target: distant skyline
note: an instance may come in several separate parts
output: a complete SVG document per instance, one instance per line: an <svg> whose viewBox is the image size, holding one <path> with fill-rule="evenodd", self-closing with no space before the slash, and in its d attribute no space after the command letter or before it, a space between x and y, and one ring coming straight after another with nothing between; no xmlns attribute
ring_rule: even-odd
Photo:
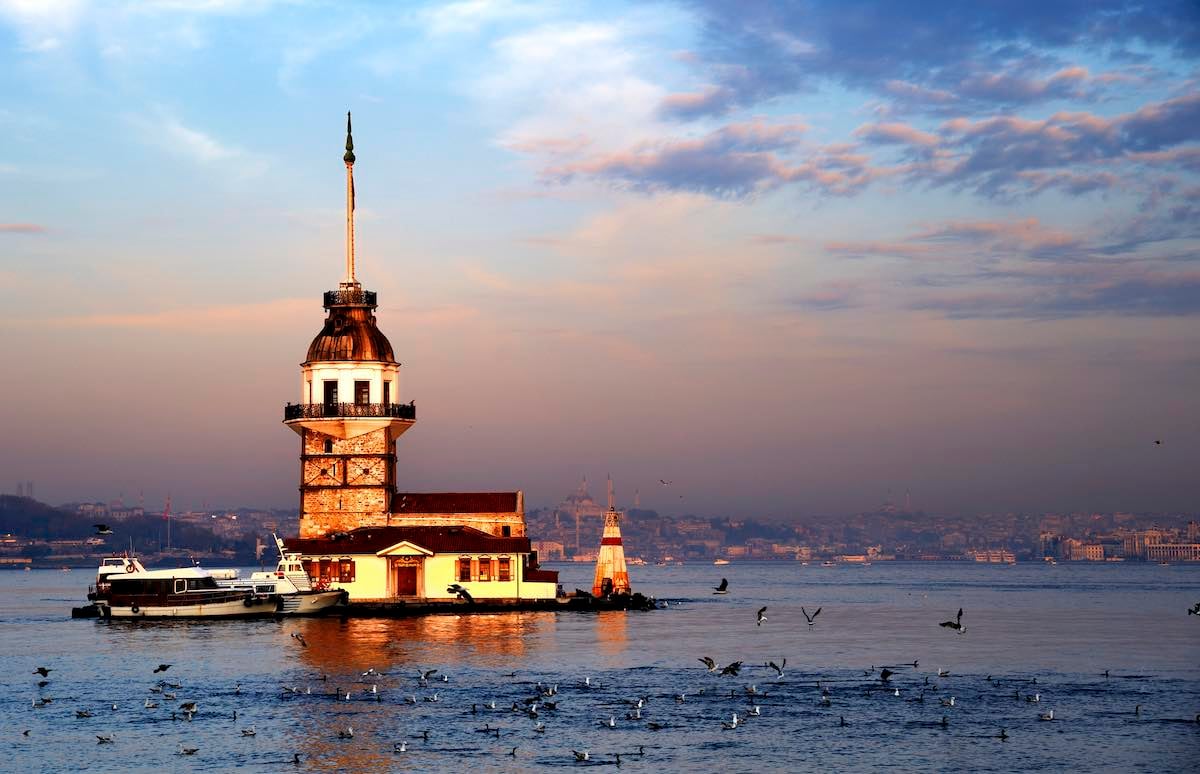
<svg viewBox="0 0 1200 774"><path fill-rule="evenodd" d="M0 492L34 480L38 498L53 503L145 493L146 502L290 507L297 505L297 437L281 424L284 403L299 400L299 363L322 322L321 295L341 279L344 112L354 110L359 278L380 296L379 322L403 364L401 400L416 399L419 421L398 443L400 490L525 489L530 507L558 503L585 473L595 482L611 471L620 499L671 514L781 517L874 510L888 495L928 511L1198 511L1200 496L1200 11L1194 2L928 3L527 2L504 0L419 4L285 0L0 0Z"/></svg>

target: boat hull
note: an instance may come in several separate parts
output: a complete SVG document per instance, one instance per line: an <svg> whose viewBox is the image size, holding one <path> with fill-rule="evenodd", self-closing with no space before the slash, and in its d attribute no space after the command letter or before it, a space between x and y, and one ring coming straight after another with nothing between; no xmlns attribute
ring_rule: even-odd
<svg viewBox="0 0 1200 774"><path fill-rule="evenodd" d="M314 591L280 595L278 614L292 616L319 615L344 602L346 594L339 590L333 591Z"/></svg>
<svg viewBox="0 0 1200 774"><path fill-rule="evenodd" d="M110 604L102 601L98 603L103 618L126 619L215 618L240 618L272 616L276 614L276 604L274 600L254 600L250 606L246 606L246 600L240 598L232 600L170 605L152 603L143 605L127 604Z"/></svg>

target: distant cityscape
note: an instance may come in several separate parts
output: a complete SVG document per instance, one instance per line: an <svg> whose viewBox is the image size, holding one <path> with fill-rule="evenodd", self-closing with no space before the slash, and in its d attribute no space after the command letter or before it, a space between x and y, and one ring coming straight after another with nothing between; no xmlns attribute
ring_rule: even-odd
<svg viewBox="0 0 1200 774"><path fill-rule="evenodd" d="M641 508L638 496L624 512L622 527L627 554L635 563L753 560L863 562L888 561L956 561L998 563L1037 561L1100 562L1107 561L1200 562L1200 521L1196 514L1066 513L962 515L925 513L889 502L874 511L845 516L799 516L788 522L733 518L671 517ZM248 564L273 560L272 532L294 536L298 526L298 511L283 509L227 508L178 511L152 509L122 501L65 503L55 508L33 499L32 484L20 484L17 495L0 495L0 567L93 566L100 557L131 548L150 562L174 563L209 559ZM529 510L526 515L534 546L543 561L594 562L600 542L605 505L591 496L586 479L557 505ZM96 535L95 524L108 524L113 535Z"/></svg>

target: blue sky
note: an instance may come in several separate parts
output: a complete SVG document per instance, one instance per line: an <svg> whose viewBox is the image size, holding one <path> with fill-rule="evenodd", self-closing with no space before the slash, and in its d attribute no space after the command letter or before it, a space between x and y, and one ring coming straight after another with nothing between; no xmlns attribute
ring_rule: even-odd
<svg viewBox="0 0 1200 774"><path fill-rule="evenodd" d="M581 474L614 474L620 494L668 512L781 516L859 510L911 489L914 503L931 510L1196 509L1200 450L1200 253L1200 13L1193 2L774 3L760 2L568 3L477 0L429 5L254 0L0 0L0 352L0 419L8 430L0 461L11 481L34 479L46 500L174 495L185 503L294 504L295 440L278 422L281 404L296 399L298 363L321 322L319 294L340 278L343 112L355 111L360 278L381 296L380 322L404 364L404 397L418 400L421 420L400 446L402 488L525 488L532 504L555 502Z"/></svg>

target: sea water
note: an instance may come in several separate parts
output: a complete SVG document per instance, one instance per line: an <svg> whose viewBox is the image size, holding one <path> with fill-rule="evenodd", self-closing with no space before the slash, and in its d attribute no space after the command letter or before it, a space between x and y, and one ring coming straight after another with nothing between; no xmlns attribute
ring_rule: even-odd
<svg viewBox="0 0 1200 774"><path fill-rule="evenodd" d="M511 771L600 765L638 771L1031 770L1195 771L1200 756L1200 619L1185 610L1200 599L1200 565L877 563L868 567L735 562L728 566L632 567L634 588L668 603L649 612L438 615L396 620L338 618L195 622L109 622L68 618L92 579L86 570L0 573L0 771L120 770L291 771L444 770ZM590 565L560 565L565 588L590 586ZM721 665L742 661L738 676L710 674L699 660L706 655ZM963 608L964 635L939 626ZM53 669L46 687L32 671L41 665ZM723 576L730 580L729 595L710 593ZM800 609L822 611L810 628ZM765 664L788 659L782 677ZM179 707L186 701L198 705L191 719ZM879 674L885 666L895 673L884 687ZM424 685L419 672L440 670ZM743 721L726 730L734 712Z"/></svg>

